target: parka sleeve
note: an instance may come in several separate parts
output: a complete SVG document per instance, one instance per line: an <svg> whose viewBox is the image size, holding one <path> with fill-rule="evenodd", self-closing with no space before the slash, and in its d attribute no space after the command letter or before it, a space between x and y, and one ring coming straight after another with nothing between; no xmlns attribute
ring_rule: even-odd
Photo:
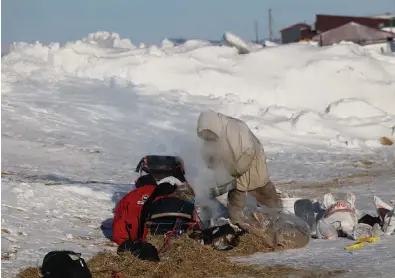
<svg viewBox="0 0 395 278"><path fill-rule="evenodd" d="M225 139L228 146L228 150L226 156L226 162L229 166L232 176L239 177L245 173L250 169L252 163L260 151L261 145L259 141L252 132L249 128L246 123L240 120L232 118L227 122L226 127Z"/></svg>

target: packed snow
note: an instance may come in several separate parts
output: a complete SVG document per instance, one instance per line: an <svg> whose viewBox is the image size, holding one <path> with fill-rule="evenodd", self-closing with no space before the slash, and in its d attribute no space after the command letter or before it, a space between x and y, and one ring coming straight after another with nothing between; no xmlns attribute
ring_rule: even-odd
<svg viewBox="0 0 395 278"><path fill-rule="evenodd" d="M200 111L210 108L244 120L262 141L267 152L270 175L279 188L300 197L322 198L328 191L340 196L351 190L357 197L356 208L374 214L373 194L387 201L393 199L395 147L381 145L380 140L383 136L395 141L395 56L384 55L354 44L342 44L322 48L308 44L291 44L257 48L249 54L239 55L237 49L224 45L212 45L209 41L193 40L177 45L166 39L160 45L138 46L114 33L98 32L81 40L63 45L53 43L49 45L18 43L12 45L10 53L2 58L2 271L4 277L11 277L22 267L39 265L46 252L56 249L71 248L88 258L101 249L114 247L108 244L108 231L100 229L103 223L107 226L116 202L133 187L134 167L144 154L177 154L185 159L188 182L198 191L211 173L203 167L196 130L196 122ZM351 240L314 241L305 249L268 254L256 254L245 259L251 262L263 264L284 264L302 267L315 266L350 270L348 277L366 271L373 277L393 277L395 240L393 236L363 249L350 252L342 250Z"/></svg>
<svg viewBox="0 0 395 278"><path fill-rule="evenodd" d="M379 56L355 44L337 45L333 47L323 48L302 44L268 48L245 55L239 55L237 49L225 46L213 46L204 41L187 41L184 45L174 46L167 41L163 42L161 47L155 46L137 48L128 40L122 39L116 34L99 33L89 35L86 39L61 46L55 43L45 47L39 43L31 45L21 43L12 45L12 52L2 60L6 67L19 75L32 77L46 75L56 79L69 77L86 78L122 87L132 85L146 91L181 91L188 95L221 98L220 104L237 105L232 115L239 117L256 117L260 134L273 134L281 141L293 141L307 135L317 143L328 144L374 145L380 136L393 136L395 105L395 58ZM276 117L266 110L274 107L281 109L292 109L292 113L281 114ZM3 77L7 83L16 77ZM353 121L343 120L352 117ZM371 128L375 128L375 132L370 132Z"/></svg>

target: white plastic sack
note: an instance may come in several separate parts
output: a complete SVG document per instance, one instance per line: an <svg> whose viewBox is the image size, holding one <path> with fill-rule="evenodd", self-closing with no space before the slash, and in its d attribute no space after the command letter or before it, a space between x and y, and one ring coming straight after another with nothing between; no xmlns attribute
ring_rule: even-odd
<svg viewBox="0 0 395 278"><path fill-rule="evenodd" d="M347 201L337 201L337 203L331 193L329 193L324 195L323 207L325 211L321 219L318 220L317 223L316 233L318 238L325 239L333 239L337 238L339 234L344 233L349 237L353 238L354 231L354 227L358 224L358 217L355 208L355 194L347 194Z"/></svg>
<svg viewBox="0 0 395 278"><path fill-rule="evenodd" d="M379 216L383 223L383 225L382 229L384 233L384 235L391 235L395 230L395 218L394 207L386 203L376 196L374 196L374 201L376 208L376 210Z"/></svg>
<svg viewBox="0 0 395 278"><path fill-rule="evenodd" d="M337 228L327 221L325 220L327 219L321 219L317 222L316 229L316 234L317 238L322 239L337 239L338 237L338 233Z"/></svg>
<svg viewBox="0 0 395 278"><path fill-rule="evenodd" d="M383 235L383 233L379 224L375 223L373 227L367 224L362 223L358 223L354 228L353 230L352 239L356 240L359 238L367 237L371 237L375 236L378 237L382 235Z"/></svg>
<svg viewBox="0 0 395 278"><path fill-rule="evenodd" d="M385 216L384 221L383 229L384 235L390 235L394 233L395 229L395 224L394 209L393 209Z"/></svg>

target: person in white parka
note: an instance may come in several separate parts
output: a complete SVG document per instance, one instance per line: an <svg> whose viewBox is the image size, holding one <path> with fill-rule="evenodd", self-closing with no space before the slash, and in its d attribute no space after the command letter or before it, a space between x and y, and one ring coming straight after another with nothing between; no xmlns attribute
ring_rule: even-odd
<svg viewBox="0 0 395 278"><path fill-rule="evenodd" d="M210 110L201 113L198 120L197 130L197 134L204 142L204 153L203 158L208 168L215 169L219 163L225 168L229 175L231 180L223 184L215 186L211 189L211 196L217 197L228 192L228 202L227 207L230 218L234 224L241 221L240 215L245 205L245 193L247 192L256 198L258 204L265 205L272 208L281 208L281 203L274 185L271 181L268 172L264 150L260 141L253 133L244 121L224 115L214 111Z"/></svg>

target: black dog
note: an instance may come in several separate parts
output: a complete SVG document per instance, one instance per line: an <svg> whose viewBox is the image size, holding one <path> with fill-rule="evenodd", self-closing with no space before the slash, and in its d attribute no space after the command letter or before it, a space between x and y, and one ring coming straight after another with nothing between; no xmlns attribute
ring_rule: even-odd
<svg viewBox="0 0 395 278"><path fill-rule="evenodd" d="M236 231L229 223L224 225L211 227L200 231L201 230L194 231L190 236L191 238L202 241L204 245L205 244L211 244L215 250L226 251L232 249L238 245L240 236L246 233L240 229L240 231Z"/></svg>
<svg viewBox="0 0 395 278"><path fill-rule="evenodd" d="M131 240L127 240L124 242L118 247L117 252L119 255L124 252L129 252L133 255L142 260L146 260L156 262L160 261L158 251L155 246L148 242L143 241L139 240L133 241Z"/></svg>

